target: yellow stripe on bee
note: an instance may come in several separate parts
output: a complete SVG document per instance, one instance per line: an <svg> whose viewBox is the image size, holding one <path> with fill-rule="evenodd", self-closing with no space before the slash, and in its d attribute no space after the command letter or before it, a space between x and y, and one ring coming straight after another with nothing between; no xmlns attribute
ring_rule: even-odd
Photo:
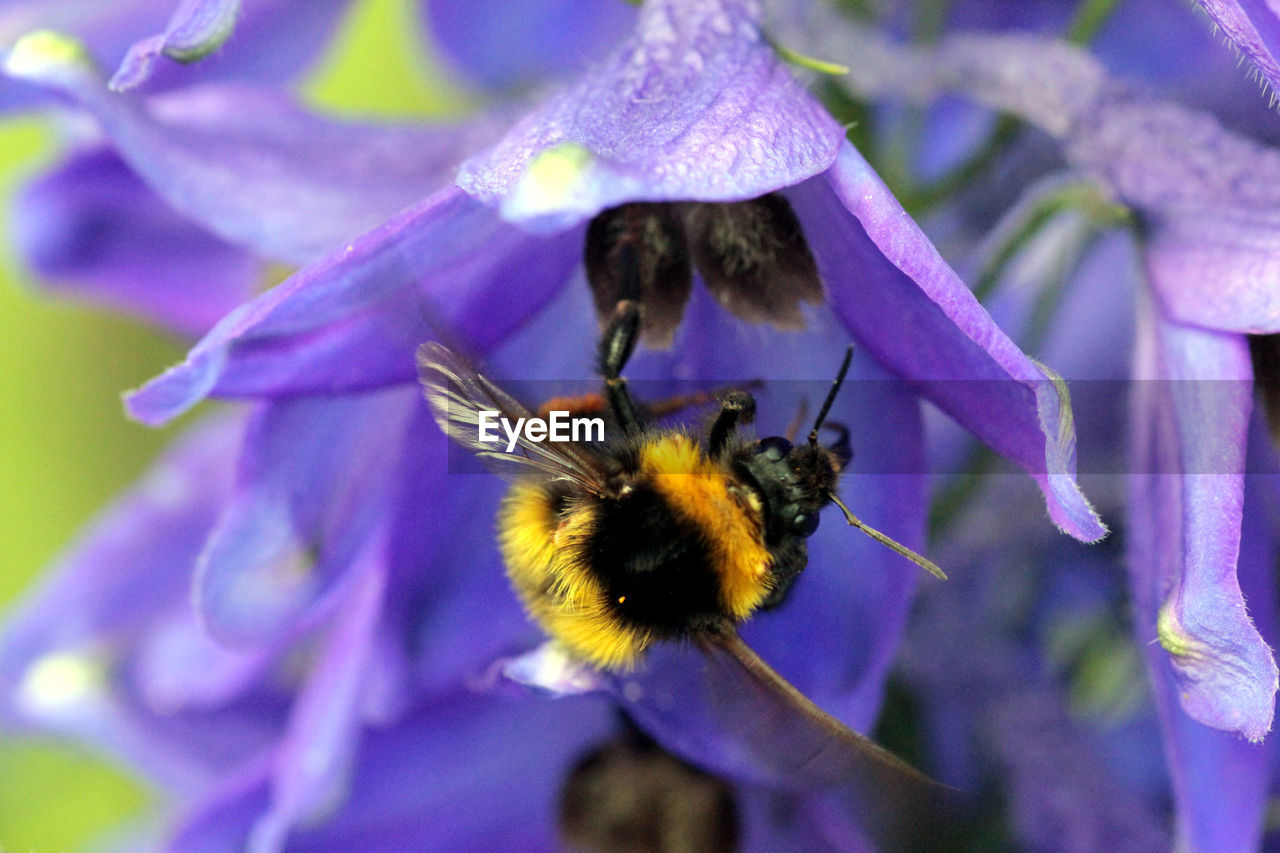
<svg viewBox="0 0 1280 853"><path fill-rule="evenodd" d="M655 435L641 450L641 479L649 479L672 508L704 532L714 570L718 573L723 607L737 622L747 618L771 592L770 556L764 545L758 512L750 512L744 502L729 491L733 481L723 467L710 460L696 442L686 434L674 432Z"/></svg>
<svg viewBox="0 0 1280 853"><path fill-rule="evenodd" d="M594 510L588 502L569 507L563 514L557 513L553 496L539 483L528 481L515 483L504 500L498 519L499 543L509 577L529 616L545 633L565 646L574 656L600 669L630 670L653 639L650 634L619 621L606 598L605 591L586 562L586 541L594 523Z"/></svg>

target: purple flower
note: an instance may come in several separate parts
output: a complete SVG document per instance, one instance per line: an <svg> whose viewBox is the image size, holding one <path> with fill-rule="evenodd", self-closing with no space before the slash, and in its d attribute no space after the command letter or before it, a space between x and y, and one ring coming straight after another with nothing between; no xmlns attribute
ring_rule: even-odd
<svg viewBox="0 0 1280 853"><path fill-rule="evenodd" d="M247 297L261 276L261 259L296 264L315 257L447 182L461 154L497 132L494 117L434 128L333 122L303 110L292 97L266 88L209 84L146 98L112 94L75 41L39 32L21 42L5 61L10 77L48 76L94 114L114 145L95 140L82 145L59 167L26 190L15 211L19 243L36 269L72 292L135 311L179 331L198 334ZM189 271L196 258L202 274L193 282ZM357 152L347 159L333 157L334 150Z"/></svg>
<svg viewBox="0 0 1280 853"><path fill-rule="evenodd" d="M188 360L132 397L133 414L153 423L172 416L208 393L235 395L357 390L410 380L412 365L386 356L425 337L424 328L404 316L421 313L424 300L443 322L484 352L549 301L565 282L581 251L580 223L595 212L630 199L735 201L782 189L796 210L822 273L832 307L863 346L892 372L911 378L923 393L1041 481L1053 520L1073 535L1094 540L1104 532L1072 482L1073 452L1053 383L1005 338L842 135L841 129L797 84L759 34L752 4L713 4L674 9L659 4L643 9L635 33L589 74L517 123L499 143L464 162L457 187L440 190L229 317L193 350ZM350 147L351 157L317 170L306 150L317 129L301 117L264 142L240 126L199 135L154 118L128 99L108 98L82 66L26 52L10 58L9 70L64 90L92 111L133 166L162 196L217 232L273 256L299 259L350 224L350 234L367 224L370 175L399 190L429 185L457 149L459 133L438 133L435 145L421 139L417 152L442 151L417 173L402 164L374 160L354 136L334 140ZM263 208L260 198L224 192L229 167L262 192L293 204ZM993 379L994 396L974 395L959 379ZM297 205L323 200L331 192L329 220ZM508 298L506 275L520 271L521 299ZM305 209L317 225L290 218L290 210ZM897 329L910 317L911 343ZM352 213L334 203L355 203Z"/></svg>
<svg viewBox="0 0 1280 853"><path fill-rule="evenodd" d="M1075 484L1071 412L1051 374L1020 351L984 310L826 113L785 68L762 36L754 3L652 2L641 10L633 32L593 68L498 134L492 115L446 129L336 125L261 92L220 88L155 96L109 93L103 80L60 40L20 42L6 70L60 91L94 116L116 155L164 199L217 236L267 257L309 263L280 286L231 312L177 366L130 395L129 410L144 422L162 423L210 396L253 400L239 448L205 457L236 473L207 506L158 529L126 503L122 523L142 526L133 547L149 551L165 543L150 538L179 532L197 546L168 550L166 579L193 579L194 613L149 580L160 569L129 554L99 555L100 537L92 532L61 570L81 587L85 611L112 610L118 583L136 584L135 631L102 648L98 672L124 708L67 730L109 748L163 713L173 736L157 745L156 765L187 766L203 728L251 718L260 741L234 744L196 767L177 807L189 811L181 841L219 846L349 843L366 820L421 820L419 807L460 819L492 819L494 791L470 810L455 806L451 791L413 786L401 803L373 798L370 784L392 784L413 769L396 758L451 768L460 760L421 727L434 720L469 743L505 730L497 697L460 696L499 661L538 644L503 580L490 525L502 484L446 471L444 439L430 424L414 382L412 354L420 342L443 332L464 342L496 377L583 379L598 330L580 267L587 222L602 210L629 201L736 203L779 191L798 217L825 285L826 303L808 311L805 334L749 325L732 317L702 288L691 295L672 352L643 351L628 374L638 380L759 378L775 385L761 428L780 434L802 400L823 393L781 382L830 372L851 335L858 347L853 384L834 412L856 435L857 455L842 490L859 515L911 547L922 548L926 500L921 396L1033 475L1055 524L1079 539L1095 540L1106 532ZM786 608L763 615L743 631L754 648L823 707L859 728L872 722L917 579L918 568L830 523L811 540L811 565ZM26 617L54 606L47 590L28 603L5 638L6 702L30 725L52 725L43 707L18 702L49 665L91 657L110 625L62 638L51 621ZM713 767L729 768L739 743L704 720L677 712L650 718L654 737ZM794 808L833 834L857 832L836 804L806 800ZM521 762L555 745L530 735L513 746ZM539 709L555 732L568 725L550 706ZM195 465L181 475L190 488L203 474ZM450 167L474 150L450 185ZM775 815L762 832L784 832Z"/></svg>
<svg viewBox="0 0 1280 853"><path fill-rule="evenodd" d="M1280 164L1275 151L1225 129L1208 115L1163 101L1112 80L1094 58L1073 46L1024 35L954 35L925 52L900 48L860 29L850 34L876 61L860 70L854 84L882 94L904 67L929 69L896 92L914 100L926 100L947 89L1016 115L1052 137L1074 172L1132 211L1140 256L1131 374L1136 380L1130 406L1126 528L1136 639L1145 651L1164 733L1178 815L1178 837L1190 849L1241 849L1258 843L1270 750L1239 740L1261 741L1272 726L1277 672L1271 648L1275 629L1272 596L1255 567L1273 558L1274 541L1258 529L1267 498L1246 499L1246 469L1270 471L1269 452L1259 441L1249 442L1253 374L1245 334L1277 331L1274 222L1278 207L1269 176ZM1061 182L1034 186L1028 203L1011 212L1006 233L1024 233L1031 216L1043 216L1062 200ZM1092 315L1105 317L1113 302L1099 298Z"/></svg>

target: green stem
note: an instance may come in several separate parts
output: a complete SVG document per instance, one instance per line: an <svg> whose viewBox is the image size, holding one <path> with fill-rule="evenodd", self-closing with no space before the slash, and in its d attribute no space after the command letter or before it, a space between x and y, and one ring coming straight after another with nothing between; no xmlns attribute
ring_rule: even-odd
<svg viewBox="0 0 1280 853"><path fill-rule="evenodd" d="M874 117L866 102L853 96L847 88L831 77L822 77L817 82L817 94L832 116L846 128L847 137L870 164L880 174L880 154L876 141Z"/></svg>
<svg viewBox="0 0 1280 853"><path fill-rule="evenodd" d="M952 196L988 171L1009 148L1018 136L1020 129L1019 121L1010 115L1001 114L997 119L985 142L966 159L937 179L914 188L901 196L905 207L914 214L927 212Z"/></svg>
<svg viewBox="0 0 1280 853"><path fill-rule="evenodd" d="M1118 5L1119 0L1083 0L1077 8L1064 36L1066 40L1078 45L1085 45L1092 41Z"/></svg>
<svg viewBox="0 0 1280 853"><path fill-rule="evenodd" d="M980 302L989 297L1011 261L1052 218L1067 210L1079 210L1100 227L1108 227L1129 222L1130 214L1127 208L1109 201L1091 184L1079 183L1066 185L1036 200L1022 221L1002 244L998 247L979 273L973 290Z"/></svg>

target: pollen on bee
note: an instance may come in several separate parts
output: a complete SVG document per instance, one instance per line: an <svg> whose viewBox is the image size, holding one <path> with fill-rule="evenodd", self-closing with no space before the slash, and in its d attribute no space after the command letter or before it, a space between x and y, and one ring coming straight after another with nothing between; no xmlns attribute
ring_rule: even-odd
<svg viewBox="0 0 1280 853"><path fill-rule="evenodd" d="M618 604L623 604L626 600L626 596L625 595L621 596L617 599Z"/></svg>

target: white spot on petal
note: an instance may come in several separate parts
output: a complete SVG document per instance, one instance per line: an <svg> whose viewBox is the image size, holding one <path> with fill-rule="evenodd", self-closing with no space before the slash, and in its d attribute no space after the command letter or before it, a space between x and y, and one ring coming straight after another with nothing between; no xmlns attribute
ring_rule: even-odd
<svg viewBox="0 0 1280 853"><path fill-rule="evenodd" d="M16 704L23 713L34 718L62 717L67 711L76 709L102 692L104 677L102 662L85 653L64 651L50 653L38 659L29 666L17 690Z"/></svg>

